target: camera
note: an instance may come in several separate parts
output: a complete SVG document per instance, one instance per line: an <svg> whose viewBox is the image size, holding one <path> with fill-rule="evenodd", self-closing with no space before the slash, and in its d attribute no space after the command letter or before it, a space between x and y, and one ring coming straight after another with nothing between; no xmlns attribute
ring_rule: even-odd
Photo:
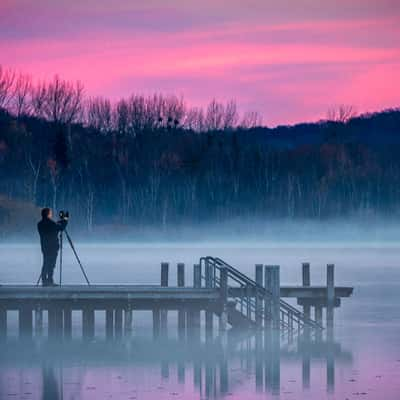
<svg viewBox="0 0 400 400"><path fill-rule="evenodd" d="M67 211L61 210L59 213L59 218L62 220L68 219L69 217L69 212Z"/></svg>

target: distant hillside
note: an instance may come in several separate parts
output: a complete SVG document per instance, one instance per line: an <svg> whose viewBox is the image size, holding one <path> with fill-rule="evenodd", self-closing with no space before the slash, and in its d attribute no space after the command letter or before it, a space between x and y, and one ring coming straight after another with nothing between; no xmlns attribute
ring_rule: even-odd
<svg viewBox="0 0 400 400"><path fill-rule="evenodd" d="M278 127L273 129L264 127L250 128L236 127L198 132L179 125L144 127L131 131L112 128L98 129L90 125L54 122L34 117L15 117L2 110L0 115L0 225L9 229L23 229L23 214L28 219L36 207L48 205L57 209L66 208L73 212L75 218L88 230L105 225L168 228L211 221L216 223L236 218L299 218L320 219L332 217L389 215L393 218L400 214L400 110L388 110L382 112L356 117L344 122L332 121Z"/></svg>
<svg viewBox="0 0 400 400"><path fill-rule="evenodd" d="M356 143L372 145L381 145L400 144L400 109L394 109L370 114L365 114L351 119L345 123L334 121L323 121L316 123L305 123L292 126L281 126L271 129L263 127L252 128L250 132L254 134L260 142L266 143L277 148L290 149L305 145L320 145L324 143Z"/></svg>

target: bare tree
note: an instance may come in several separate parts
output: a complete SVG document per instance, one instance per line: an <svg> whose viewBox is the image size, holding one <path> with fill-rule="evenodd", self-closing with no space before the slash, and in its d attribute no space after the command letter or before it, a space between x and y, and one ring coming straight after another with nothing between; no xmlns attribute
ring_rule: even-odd
<svg viewBox="0 0 400 400"><path fill-rule="evenodd" d="M183 97L179 98L175 96L168 96L165 100L165 115L167 119L167 124L171 127L177 127L183 120L186 113L186 106Z"/></svg>
<svg viewBox="0 0 400 400"><path fill-rule="evenodd" d="M31 95L30 93L31 101L32 112L36 117L40 118L44 118L46 100L47 92L47 87L45 82L38 82L37 84L31 87Z"/></svg>
<svg viewBox="0 0 400 400"><path fill-rule="evenodd" d="M104 133L111 132L113 123L112 109L111 100L101 97L97 97L95 98L91 98L87 101L86 105L85 116L86 124Z"/></svg>
<svg viewBox="0 0 400 400"><path fill-rule="evenodd" d="M72 83L61 79L56 75L51 82L47 85L46 90L45 102L43 108L45 117L52 122L69 124L75 122L81 114L83 106L83 94L84 90L83 86L80 82Z"/></svg>
<svg viewBox="0 0 400 400"><path fill-rule="evenodd" d="M13 98L14 94L14 83L16 75L15 72L10 69L4 69L0 64L0 108L5 108L7 109L11 102Z"/></svg>
<svg viewBox="0 0 400 400"><path fill-rule="evenodd" d="M30 98L32 91L32 79L30 75L19 74L15 81L14 90L14 95L11 108L12 111L18 118L24 115L29 115L31 111L32 107L32 102Z"/></svg>
<svg viewBox="0 0 400 400"><path fill-rule="evenodd" d="M207 108L205 120L206 128L210 130L216 130L221 129L223 128L224 120L224 105L221 103L216 101L216 99L213 99L209 104Z"/></svg>
<svg viewBox="0 0 400 400"><path fill-rule="evenodd" d="M201 132L205 130L205 120L203 108L193 107L187 110L183 123L184 128L192 130L197 132Z"/></svg>
<svg viewBox="0 0 400 400"><path fill-rule="evenodd" d="M240 127L246 129L255 128L253 127L261 126L262 124L262 117L258 112L254 111L247 111L249 112L245 112L240 123Z"/></svg>
<svg viewBox="0 0 400 400"><path fill-rule="evenodd" d="M327 118L329 121L333 121L342 123L346 123L351 119L356 117L357 116L357 112L354 106L341 104L342 105L335 106L330 108L327 113Z"/></svg>
<svg viewBox="0 0 400 400"><path fill-rule="evenodd" d="M113 113L113 123L117 132L122 135L128 134L130 129L129 122L129 109L127 101L124 99L120 99L117 103L114 108Z"/></svg>
<svg viewBox="0 0 400 400"><path fill-rule="evenodd" d="M239 114L238 114L236 102L234 100L230 100L226 105L225 108L224 117L223 128L226 129L230 129L236 127L239 118Z"/></svg>

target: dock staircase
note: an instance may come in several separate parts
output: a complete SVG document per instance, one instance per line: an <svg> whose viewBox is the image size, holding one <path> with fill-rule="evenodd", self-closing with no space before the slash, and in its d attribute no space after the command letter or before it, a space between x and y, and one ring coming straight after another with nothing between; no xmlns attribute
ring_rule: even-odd
<svg viewBox="0 0 400 400"><path fill-rule="evenodd" d="M274 301L272 293L238 270L220 258L208 256L201 258L199 263L201 268L206 273L201 277L205 282L205 286L211 288L219 288L220 284L220 273L223 268L227 271L228 283L227 320L233 329L247 329L266 328L272 324L272 305ZM306 331L312 335L323 329L321 325L288 303L279 298L279 311L279 328L282 335L292 336L301 334ZM217 309L216 314L221 313ZM234 288L236 290L228 290Z"/></svg>

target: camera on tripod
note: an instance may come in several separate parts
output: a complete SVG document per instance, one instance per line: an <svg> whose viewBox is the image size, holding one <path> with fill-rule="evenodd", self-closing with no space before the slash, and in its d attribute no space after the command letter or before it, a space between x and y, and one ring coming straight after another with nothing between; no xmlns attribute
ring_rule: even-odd
<svg viewBox="0 0 400 400"><path fill-rule="evenodd" d="M69 211L60 210L62 211L59 212L59 217L62 221L63 220L69 219Z"/></svg>

